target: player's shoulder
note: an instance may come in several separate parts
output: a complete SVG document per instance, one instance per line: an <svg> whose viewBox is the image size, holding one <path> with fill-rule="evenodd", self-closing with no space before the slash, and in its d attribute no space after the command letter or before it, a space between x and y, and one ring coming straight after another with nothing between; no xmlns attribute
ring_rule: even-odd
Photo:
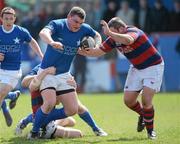
<svg viewBox="0 0 180 144"><path fill-rule="evenodd" d="M57 20L52 20L51 22L56 24L57 25L64 25L66 23L66 19L55 19Z"/></svg>
<svg viewBox="0 0 180 144"><path fill-rule="evenodd" d="M54 19L56 20L51 20L50 22L46 27L50 28L51 29L58 29L63 28L66 24L66 20L64 19Z"/></svg>
<svg viewBox="0 0 180 144"><path fill-rule="evenodd" d="M23 32L28 32L28 30L27 29L23 27L18 25L14 25L16 31L17 30Z"/></svg>
<svg viewBox="0 0 180 144"><path fill-rule="evenodd" d="M90 24L84 23L80 26L83 28L91 28L91 26L89 25Z"/></svg>
<svg viewBox="0 0 180 144"><path fill-rule="evenodd" d="M140 29L134 26L128 26L127 28L127 32L135 32L140 31Z"/></svg>

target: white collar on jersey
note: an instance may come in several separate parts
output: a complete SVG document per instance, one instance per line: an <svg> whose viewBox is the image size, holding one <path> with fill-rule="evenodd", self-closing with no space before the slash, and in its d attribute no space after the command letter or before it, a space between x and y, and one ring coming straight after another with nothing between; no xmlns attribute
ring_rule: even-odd
<svg viewBox="0 0 180 144"><path fill-rule="evenodd" d="M68 23L67 18L65 21L67 28L71 31L69 26Z"/></svg>
<svg viewBox="0 0 180 144"><path fill-rule="evenodd" d="M2 28L2 29L4 33L10 33L14 30L15 26L14 24L12 28L12 29L8 31L4 29L3 25Z"/></svg>

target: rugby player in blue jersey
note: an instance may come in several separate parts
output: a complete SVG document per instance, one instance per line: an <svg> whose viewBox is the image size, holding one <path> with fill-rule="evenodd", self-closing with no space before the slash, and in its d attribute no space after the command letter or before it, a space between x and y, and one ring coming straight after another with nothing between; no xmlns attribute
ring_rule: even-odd
<svg viewBox="0 0 180 144"><path fill-rule="evenodd" d="M0 55L2 59L0 61L1 62L0 69L0 106L1 106L4 99L10 91L12 91L16 86L22 74L21 71L20 67L21 59L21 52L22 44L25 42L29 43L32 48L38 55L42 60L43 55L37 43L32 37L28 31L24 28L14 24L16 19L15 12L15 10L10 7L6 7L4 8L3 8L0 15L2 23L0 27Z"/></svg>
<svg viewBox="0 0 180 144"><path fill-rule="evenodd" d="M13 92L9 92L8 94L3 101L1 107L5 120L8 127L10 127L12 124L13 120L10 114L9 108L11 109L13 109L16 105L16 103L20 95L20 91L18 90L17 90ZM6 100L10 100L9 105L9 107L7 105Z"/></svg>
<svg viewBox="0 0 180 144"><path fill-rule="evenodd" d="M19 90L12 92L10 92L8 94L3 101L1 107L6 123L9 128L12 124L13 120L10 113L9 108L11 109L13 109L16 105L16 103L20 95L20 91ZM4 54L0 54L0 62L4 60ZM7 105L6 100L10 100L9 105L9 107ZM0 64L1 66L1 62Z"/></svg>
<svg viewBox="0 0 180 144"><path fill-rule="evenodd" d="M48 121L51 121L47 117L54 107L56 103L56 93L58 94L61 102L64 108L57 113L63 118L74 115L78 113L82 119L86 122L92 127L94 132L98 135L105 136L108 134L106 133L96 126L90 114L85 106L81 104L78 99L77 94L74 87L67 84L66 80L71 77L69 70L74 57L77 53L78 49L80 46L80 42L85 36L89 36L94 37L97 46L99 46L102 42L100 34L93 29L89 25L84 23L86 15L85 11L79 7L73 7L70 11L66 19L62 19L54 20L50 21L48 25L40 31L40 36L43 41L48 44L47 49L43 58L39 72L49 67L53 66L57 69L55 75L47 75L42 81L40 88L41 94L43 98L43 104L37 111L35 117L35 121L32 130L30 134L32 138L37 137L39 130L42 125Z"/></svg>

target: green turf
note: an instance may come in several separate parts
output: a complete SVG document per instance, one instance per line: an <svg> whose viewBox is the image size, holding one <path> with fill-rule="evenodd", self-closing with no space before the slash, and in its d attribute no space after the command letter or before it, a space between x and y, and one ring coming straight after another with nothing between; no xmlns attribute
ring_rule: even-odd
<svg viewBox="0 0 180 144"><path fill-rule="evenodd" d="M105 131L109 133L109 136L105 137L95 137L90 128L77 116L74 117L77 121L77 125L74 127L81 130L84 134L84 138L72 139L62 139L44 140L32 141L26 140L25 136L28 132L30 130L31 126L26 129L24 133L23 137L16 137L14 134L14 130L17 122L23 117L27 115L30 111L30 98L27 96L21 96L16 107L11 112L14 119L13 125L9 129L6 125L3 117L1 112L0 115L0 144L26 144L30 143L45 144L68 144L66 143L75 144L152 144L180 144L180 94L176 93L164 93L162 94L158 94L154 97L155 117L155 128L158 135L158 139L154 141L147 139L146 132L144 131L141 133L137 133L136 130L137 115L133 112L126 108L122 101L123 99L122 94L94 94L80 95L79 99L80 98L83 104L87 106L96 120L98 125L102 127Z"/></svg>

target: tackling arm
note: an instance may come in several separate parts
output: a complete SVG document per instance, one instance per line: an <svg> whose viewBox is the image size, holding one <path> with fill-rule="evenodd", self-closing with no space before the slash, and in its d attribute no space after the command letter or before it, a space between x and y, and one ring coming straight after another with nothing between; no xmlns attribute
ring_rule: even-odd
<svg viewBox="0 0 180 144"><path fill-rule="evenodd" d="M29 90L32 91L38 90L41 83L44 78L47 74L55 74L56 69L54 67L50 67L45 69L37 75L35 75L33 79L31 81L29 85Z"/></svg>
<svg viewBox="0 0 180 144"><path fill-rule="evenodd" d="M89 48L85 49L80 49L78 50L78 54L85 56L97 57L101 56L105 54L105 52L103 51L98 47L94 48L91 48L87 49Z"/></svg>
<svg viewBox="0 0 180 144"><path fill-rule="evenodd" d="M33 79L35 76L36 75L28 75L24 77L21 83L22 87L24 87L28 88L30 84L30 83Z"/></svg>

